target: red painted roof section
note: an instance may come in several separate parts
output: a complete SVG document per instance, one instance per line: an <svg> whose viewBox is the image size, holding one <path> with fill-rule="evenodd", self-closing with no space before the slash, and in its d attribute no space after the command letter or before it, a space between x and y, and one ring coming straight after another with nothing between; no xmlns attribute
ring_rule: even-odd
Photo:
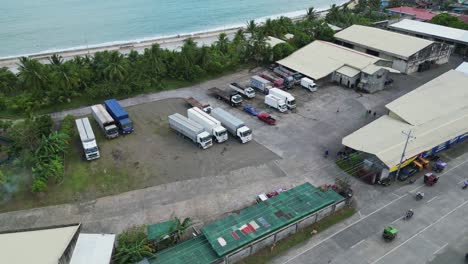
<svg viewBox="0 0 468 264"><path fill-rule="evenodd" d="M433 19L431 18L435 16L438 15L429 11L431 10L417 8L413 7L403 6L401 7L387 9L391 11L391 12L398 13L413 15L417 18L416 19L425 21Z"/></svg>

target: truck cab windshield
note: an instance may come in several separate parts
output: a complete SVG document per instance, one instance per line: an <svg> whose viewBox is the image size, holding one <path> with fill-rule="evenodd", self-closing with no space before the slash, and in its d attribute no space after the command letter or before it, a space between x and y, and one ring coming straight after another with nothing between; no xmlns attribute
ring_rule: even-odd
<svg viewBox="0 0 468 264"><path fill-rule="evenodd" d="M221 131L218 131L217 134L219 137L223 136L227 134L227 131L225 130Z"/></svg>
<svg viewBox="0 0 468 264"><path fill-rule="evenodd" d="M295 105L295 103L296 105L295 100L290 101L288 102L290 106L291 105Z"/></svg>
<svg viewBox="0 0 468 264"><path fill-rule="evenodd" d="M250 135L252 133L250 129L246 131L241 133L242 138L243 137L246 137Z"/></svg>
<svg viewBox="0 0 468 264"><path fill-rule="evenodd" d="M132 126L132 122L126 122L128 123L124 123L122 129L123 127L123 130L131 129L133 125Z"/></svg>
<svg viewBox="0 0 468 264"><path fill-rule="evenodd" d="M118 133L118 129L115 127L107 130L107 134L111 135L117 133Z"/></svg>
<svg viewBox="0 0 468 264"><path fill-rule="evenodd" d="M97 147L94 147L92 148L87 149L86 148L85 153L88 154L94 153L98 151Z"/></svg>
<svg viewBox="0 0 468 264"><path fill-rule="evenodd" d="M211 136L206 136L208 137L202 137L201 140L203 143L211 141Z"/></svg>
<svg viewBox="0 0 468 264"><path fill-rule="evenodd" d="M234 103L238 103L242 102L242 97L240 95L236 95L235 97L234 95L232 99Z"/></svg>

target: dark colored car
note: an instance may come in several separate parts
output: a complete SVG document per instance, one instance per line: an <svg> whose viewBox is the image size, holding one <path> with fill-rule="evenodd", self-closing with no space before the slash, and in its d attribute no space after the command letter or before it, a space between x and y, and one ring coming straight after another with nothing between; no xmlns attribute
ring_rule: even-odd
<svg viewBox="0 0 468 264"><path fill-rule="evenodd" d="M400 173L398 177L398 180L403 181L405 180L416 173L418 170L417 168L410 165L402 169L401 169Z"/></svg>
<svg viewBox="0 0 468 264"><path fill-rule="evenodd" d="M249 114L253 116L257 116L258 115L258 111L252 106L251 105L247 105L243 107L243 111L244 111Z"/></svg>
<svg viewBox="0 0 468 264"><path fill-rule="evenodd" d="M275 125L276 123L276 119L274 118L269 114L265 112L262 112L257 115L257 117L258 119L270 125Z"/></svg>

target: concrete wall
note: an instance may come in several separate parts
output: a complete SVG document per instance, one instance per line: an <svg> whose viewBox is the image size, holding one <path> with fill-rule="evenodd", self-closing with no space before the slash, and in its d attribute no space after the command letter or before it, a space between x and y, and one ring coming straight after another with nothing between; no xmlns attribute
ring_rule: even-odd
<svg viewBox="0 0 468 264"><path fill-rule="evenodd" d="M385 69L379 69L378 71L371 75L372 74L361 73L361 83L362 83L359 87L365 91L372 93L382 90L385 88L385 83L389 71Z"/></svg>
<svg viewBox="0 0 468 264"><path fill-rule="evenodd" d="M266 247L270 246L294 233L303 228L310 225L323 218L346 206L348 200L344 200L340 202L329 206L296 222L282 228L273 233L266 237L264 237L253 242L224 257L222 263L229 264L237 262L246 257L253 254Z"/></svg>
<svg viewBox="0 0 468 264"><path fill-rule="evenodd" d="M443 43L438 43L436 42L422 50L411 56L408 60L408 64L406 72L404 72L408 74L416 72L420 69L420 67L429 69L432 65L437 64L442 64L447 63L450 56L453 50L453 47L447 44Z"/></svg>
<svg viewBox="0 0 468 264"><path fill-rule="evenodd" d="M349 88L353 88L357 87L357 81L360 77L360 74L355 75L357 76L350 77L337 72L334 72L332 75L332 81L338 83L338 84Z"/></svg>

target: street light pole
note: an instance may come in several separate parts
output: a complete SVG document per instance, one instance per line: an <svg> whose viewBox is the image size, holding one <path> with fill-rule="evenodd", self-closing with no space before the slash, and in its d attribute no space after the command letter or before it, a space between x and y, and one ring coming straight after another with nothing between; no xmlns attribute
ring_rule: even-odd
<svg viewBox="0 0 468 264"><path fill-rule="evenodd" d="M398 178L400 171L402 163L404 160L404 158L406 150L408 144L410 139L414 139L417 138L411 135L412 131L410 129L408 132L402 131L403 134L407 136L403 151L401 156L400 163L399 163L395 178L395 181Z"/></svg>

